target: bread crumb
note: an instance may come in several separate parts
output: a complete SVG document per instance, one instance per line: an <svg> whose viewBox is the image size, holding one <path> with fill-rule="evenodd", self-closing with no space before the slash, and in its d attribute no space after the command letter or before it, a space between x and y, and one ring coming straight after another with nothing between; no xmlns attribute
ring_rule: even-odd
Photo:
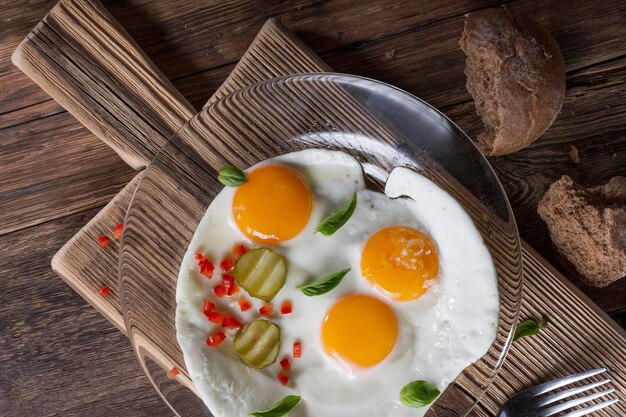
<svg viewBox="0 0 626 417"><path fill-rule="evenodd" d="M396 49L394 48L384 54L386 59L391 59L395 57Z"/></svg>
<svg viewBox="0 0 626 417"><path fill-rule="evenodd" d="M579 164L580 162L579 154L578 150L575 146L571 146L569 154L572 160L575 164Z"/></svg>

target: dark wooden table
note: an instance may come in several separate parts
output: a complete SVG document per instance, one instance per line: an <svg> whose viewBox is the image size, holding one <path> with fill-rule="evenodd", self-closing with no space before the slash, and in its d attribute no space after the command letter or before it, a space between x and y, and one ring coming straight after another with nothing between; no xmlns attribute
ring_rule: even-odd
<svg viewBox="0 0 626 417"><path fill-rule="evenodd" d="M584 185L597 185L616 175L626 175L626 1L438 1L389 1L366 5L353 1L300 1L116 0L104 3L183 94L199 108L220 85L268 16L277 16L338 71L369 76L398 86L438 106L473 137L481 128L464 84L462 52L456 47L466 12L506 3L512 9L530 14L550 29L563 49L567 71L567 95L563 110L554 126L538 142L513 155L490 160L501 178L515 212L522 237L557 267L546 228L536 213L536 205L550 183L565 173ZM171 414L145 379L125 337L60 280L50 269L50 257L135 175L107 145L99 141L9 62L10 53L54 4L54 0L14 1L0 9L0 416L85 416L158 416ZM624 325L626 314L626 278L604 289L582 288L596 303ZM579 163L570 154L573 145L579 151Z"/></svg>

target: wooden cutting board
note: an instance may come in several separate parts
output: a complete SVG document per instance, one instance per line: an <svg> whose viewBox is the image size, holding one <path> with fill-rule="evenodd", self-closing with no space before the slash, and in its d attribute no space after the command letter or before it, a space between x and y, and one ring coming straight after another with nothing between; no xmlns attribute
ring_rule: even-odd
<svg viewBox="0 0 626 417"><path fill-rule="evenodd" d="M141 169L148 163L164 143L196 113L193 109L102 6L96 2L62 0L16 49L13 59L16 64L95 134L110 145L134 168ZM623 330L527 245L522 243L525 285L521 316L539 316L545 313L550 319L551 325L541 336L516 343L496 380L472 415L494 415L501 403L516 391L539 381L593 367L608 366L621 400L619 405L596 415L626 415L626 403L623 391L626 386L626 340ZM113 225L123 221L126 208L140 178L140 173L105 208L59 251L53 260L53 268L61 277L124 333L125 329L120 310L117 282L118 244L113 238ZM209 102L252 83L284 74L329 70L328 66L276 21L269 21L263 28L232 74ZM140 350L148 352L142 364L159 390L177 389L162 376L173 364L170 358L160 355L146 336ZM109 246L101 249L96 238L103 233L111 237ZM111 288L109 297L102 297L97 291L103 284ZM190 385L184 374L179 378L186 386Z"/></svg>

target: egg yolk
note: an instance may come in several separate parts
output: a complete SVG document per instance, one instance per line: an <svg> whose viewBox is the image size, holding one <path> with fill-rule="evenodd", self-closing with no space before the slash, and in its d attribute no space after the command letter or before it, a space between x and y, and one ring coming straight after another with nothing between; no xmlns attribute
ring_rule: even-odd
<svg viewBox="0 0 626 417"><path fill-rule="evenodd" d="M331 307L324 320L321 329L322 343L327 354L333 357L337 357L351 363L364 367L368 367L376 364L383 360L392 350L396 342L398 330L396 316L390 307L382 301L367 295L355 294L344 297Z"/></svg>
<svg viewBox="0 0 626 417"><path fill-rule="evenodd" d="M300 175L288 167L277 165L265 165L254 170L248 174L248 182L238 187L235 193L232 208L232 212L239 229L252 240L259 243L276 244L293 238L307 225L312 209L312 194L309 186Z"/></svg>
<svg viewBox="0 0 626 417"><path fill-rule="evenodd" d="M382 294L391 299L401 301L415 300L426 291L425 281L434 278L438 272L438 259L434 244L429 237L419 231L409 227L399 226L392 226L380 230L370 237L363 250L361 260L362 273Z"/></svg>

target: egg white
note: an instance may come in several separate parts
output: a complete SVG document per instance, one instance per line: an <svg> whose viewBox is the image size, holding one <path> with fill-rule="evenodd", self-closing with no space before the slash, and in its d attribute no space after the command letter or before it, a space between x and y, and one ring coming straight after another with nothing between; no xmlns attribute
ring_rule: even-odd
<svg viewBox="0 0 626 417"><path fill-rule="evenodd" d="M281 327L281 347L279 358L290 356L293 342L302 341L303 353L300 359L292 359L291 384L287 387L281 386L276 379L278 364L260 370L249 368L240 361L232 348L232 332L217 350L206 346L206 336L219 330L201 312L205 298L217 303L218 310L227 312L245 322L258 318L257 310L263 303L242 292L255 308L243 313L239 312L237 302L229 298L214 300L211 288L221 280L218 272L211 281L199 274L194 254L199 251L218 261L229 254L235 244L244 242L250 247L255 246L238 229L230 212L235 189L227 187L216 196L203 217L184 257L178 278L176 323L178 339L191 377L201 397L216 417L247 416L252 411L265 408L289 394L301 395L302 401L289 415L294 417L317 416L339 417L398 416L422 416L428 408L414 409L405 407L399 401L399 392L406 383L416 379L427 379L442 391L464 368L485 354L495 337L499 305L495 271L490 255L470 218L454 199L423 176L404 168L394 169L387 182L386 195L364 189L363 172L358 161L344 153L317 149L310 149L273 158L258 164L277 163L292 167L310 184L314 197L313 211L307 227L295 238L273 249L285 257L288 264L287 281L272 302L276 311L283 300L292 300L293 314L282 316L276 312L271 319ZM409 226L427 233L437 245L440 273L423 296L412 302L394 302L383 297L360 275L360 256L367 239L378 230L391 225ZM321 344L320 327L326 313L339 298L355 292L364 293L379 298L392 307L398 319L399 334L394 350L380 363L365 370L329 357ZM348 200L356 190L358 202L354 214L340 230L328 237L313 232L320 221L337 206ZM336 289L322 296L306 297L296 287L347 267L352 269Z"/></svg>

